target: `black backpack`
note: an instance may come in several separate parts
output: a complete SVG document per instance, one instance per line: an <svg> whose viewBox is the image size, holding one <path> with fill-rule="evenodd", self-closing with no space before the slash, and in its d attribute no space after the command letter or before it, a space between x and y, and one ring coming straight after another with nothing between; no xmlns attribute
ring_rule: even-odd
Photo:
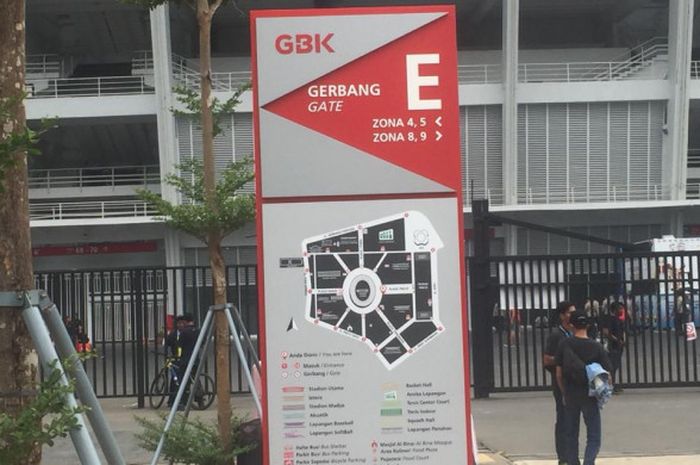
<svg viewBox="0 0 700 465"><path fill-rule="evenodd" d="M577 354L576 354L567 340L563 342L563 358L562 371L564 379L568 380L569 384L586 386L588 382L586 371L586 365Z"/></svg>

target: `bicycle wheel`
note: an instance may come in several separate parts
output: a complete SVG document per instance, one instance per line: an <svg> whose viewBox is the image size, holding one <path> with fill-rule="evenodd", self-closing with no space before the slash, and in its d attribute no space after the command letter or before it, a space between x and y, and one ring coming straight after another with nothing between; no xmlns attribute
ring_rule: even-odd
<svg viewBox="0 0 700 465"><path fill-rule="evenodd" d="M169 394L169 381L166 368L163 368L158 374L149 387L149 404L151 408L159 409Z"/></svg>
<svg viewBox="0 0 700 465"><path fill-rule="evenodd" d="M195 393L193 407L198 410L205 410L213 403L215 396L214 380L208 375L202 372L195 383Z"/></svg>

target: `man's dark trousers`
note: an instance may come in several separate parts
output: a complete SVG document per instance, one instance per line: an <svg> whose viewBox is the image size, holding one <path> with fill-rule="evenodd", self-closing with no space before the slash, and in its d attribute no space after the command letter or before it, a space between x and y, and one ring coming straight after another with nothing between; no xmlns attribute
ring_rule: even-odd
<svg viewBox="0 0 700 465"><path fill-rule="evenodd" d="M601 446L601 421L600 410L594 397L581 402L575 402L570 405L566 405L565 410L566 426L567 424L566 435L567 465L581 465L578 456L579 445L578 442L580 426L580 418L582 413L586 425L587 433L587 443L584 455L584 460L583 465L594 465L596 458Z"/></svg>
<svg viewBox="0 0 700 465"><path fill-rule="evenodd" d="M560 463L566 463L567 459L566 450L566 432L565 409L561 392L556 385L553 390L556 406L555 438L555 444L558 461Z"/></svg>

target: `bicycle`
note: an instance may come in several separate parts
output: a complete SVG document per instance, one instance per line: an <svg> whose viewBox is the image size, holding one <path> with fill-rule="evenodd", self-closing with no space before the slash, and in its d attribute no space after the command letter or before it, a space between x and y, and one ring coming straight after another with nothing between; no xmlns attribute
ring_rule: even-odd
<svg viewBox="0 0 700 465"><path fill-rule="evenodd" d="M149 389L149 404L151 408L159 409L170 393L170 385L171 379L177 376L175 365L176 359L171 357L167 357L163 366L151 383ZM200 373L199 377L193 383L194 374L190 374L190 381L194 391L194 400L193 407L198 410L206 410L213 402L215 397L214 382L212 378L206 373Z"/></svg>

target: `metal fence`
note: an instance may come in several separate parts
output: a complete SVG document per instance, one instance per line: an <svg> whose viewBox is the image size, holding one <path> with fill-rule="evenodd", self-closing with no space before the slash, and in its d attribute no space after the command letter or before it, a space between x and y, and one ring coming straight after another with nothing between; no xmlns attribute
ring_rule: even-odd
<svg viewBox="0 0 700 465"><path fill-rule="evenodd" d="M489 257L487 267L479 267L478 258L470 257L469 266L473 384L477 395L492 392L544 390L549 388L551 381L542 364L546 340L558 320L555 309L559 301L568 300L591 313L591 336L600 339L605 316L612 302L623 302L629 312L626 323L627 340L618 381L628 387L700 386L700 350L696 341L688 342L680 325L683 319L700 323L700 252L636 253L619 254ZM176 315L191 313L200 324L212 300L210 271L204 267L184 267L52 272L36 274L36 288L46 289L64 316L80 321L98 356L86 361L86 369L99 397L138 397L140 406L144 404L150 383L165 362L163 341ZM247 330L258 340L256 266L227 267L228 300L239 308ZM248 392L249 388L237 359L231 358L231 378L234 393ZM204 369L215 377L212 354ZM476 275L485 268L485 276Z"/></svg>
<svg viewBox="0 0 700 465"><path fill-rule="evenodd" d="M620 254L498 257L490 257L488 268L478 267L478 260L470 260L470 281L483 283L471 288L472 332L480 332L473 350L475 390L484 396L491 392L549 389L551 381L542 364L547 336L558 323L556 306L559 301L568 300L589 313L591 324L588 335L600 340L610 304L621 301L627 309L626 330L627 341L617 382L630 387L643 387L700 385L700 357L697 341L687 342L683 322L690 321L700 325L700 252L638 253ZM489 269L488 278L480 280L472 274Z"/></svg>
<svg viewBox="0 0 700 465"><path fill-rule="evenodd" d="M163 341L168 331L172 329L174 316L189 312L200 325L208 308L212 304L211 273L206 267L74 271L39 273L35 275L36 287L47 290L64 317L70 317L75 326L79 322L97 354L86 362L86 370L99 397L138 397L140 406L144 405L150 384L164 364L165 359ZM257 311L256 266L232 266L227 268L228 300L239 308L246 327L255 340L258 332ZM232 353L231 362L231 379L233 393L241 393L250 391L238 360ZM205 372L216 377L212 353L205 366Z"/></svg>

